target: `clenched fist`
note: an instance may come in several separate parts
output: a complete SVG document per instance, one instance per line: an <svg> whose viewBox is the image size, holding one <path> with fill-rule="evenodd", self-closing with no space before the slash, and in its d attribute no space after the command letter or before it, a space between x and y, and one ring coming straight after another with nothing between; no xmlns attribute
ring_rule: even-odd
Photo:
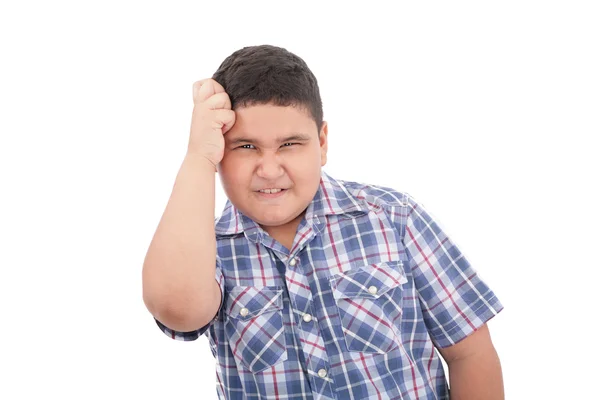
<svg viewBox="0 0 600 400"><path fill-rule="evenodd" d="M216 167L218 163L222 160L224 152L224 139L223 135L232 128L235 122L235 113L231 108L231 102L229 97L222 86L214 80L209 78L198 81L193 84L193 97L194 105L188 149L188 153L200 155L206 158Z"/></svg>

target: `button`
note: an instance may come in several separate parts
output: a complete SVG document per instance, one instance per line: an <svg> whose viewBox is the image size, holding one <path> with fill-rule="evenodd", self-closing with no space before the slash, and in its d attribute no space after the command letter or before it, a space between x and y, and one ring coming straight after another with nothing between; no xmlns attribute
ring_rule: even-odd
<svg viewBox="0 0 600 400"><path fill-rule="evenodd" d="M368 289L369 293L370 293L374 295L376 294L378 290L377 287L374 286L370 286Z"/></svg>
<svg viewBox="0 0 600 400"><path fill-rule="evenodd" d="M290 262L289 263L290 266L295 266L296 264L297 263L295 258L292 258Z"/></svg>
<svg viewBox="0 0 600 400"><path fill-rule="evenodd" d="M304 322L311 322L312 318L313 317L309 314L304 314L303 318Z"/></svg>
<svg viewBox="0 0 600 400"><path fill-rule="evenodd" d="M324 369L320 369L318 372L319 377L324 378L327 376L327 371Z"/></svg>
<svg viewBox="0 0 600 400"><path fill-rule="evenodd" d="M250 311L246 308L242 308L240 311L240 315L243 317L247 316L249 312Z"/></svg>

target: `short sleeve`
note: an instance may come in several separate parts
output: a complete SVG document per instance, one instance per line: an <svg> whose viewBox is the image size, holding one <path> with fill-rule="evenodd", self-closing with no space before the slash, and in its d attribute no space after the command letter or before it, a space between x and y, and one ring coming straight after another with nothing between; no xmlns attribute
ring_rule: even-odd
<svg viewBox="0 0 600 400"><path fill-rule="evenodd" d="M405 194L404 203L406 216L403 235L403 240L423 312L425 323L434 342L442 348L455 344L474 332L503 309L502 304L487 284L482 280L461 251L442 229L429 212L409 194Z"/></svg>
<svg viewBox="0 0 600 400"><path fill-rule="evenodd" d="M219 257L217 257L216 267L215 274L215 278L220 287L221 291L221 302L217 316L206 325L200 329L188 332L175 331L169 328L163 324L155 318L155 321L158 326L166 335L175 340L186 341L192 341L198 339L202 335L210 328L217 318L220 312L221 308L223 304L224 294L224 278L222 272L221 265Z"/></svg>

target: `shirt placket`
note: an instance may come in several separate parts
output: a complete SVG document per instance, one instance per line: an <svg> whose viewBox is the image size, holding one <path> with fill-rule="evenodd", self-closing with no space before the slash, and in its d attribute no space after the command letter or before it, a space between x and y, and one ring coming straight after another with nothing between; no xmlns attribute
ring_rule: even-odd
<svg viewBox="0 0 600 400"><path fill-rule="evenodd" d="M319 231L314 229L312 224L303 224L297 232L298 241L293 248L286 262L286 269L285 276L296 325L296 331L300 338L301 347L307 364L306 367L315 397L323 399L327 398L334 399L333 381L329 374L330 366L322 336L319 327L319 314L315 308L309 280L306 271L311 270L303 265L309 262L307 245Z"/></svg>

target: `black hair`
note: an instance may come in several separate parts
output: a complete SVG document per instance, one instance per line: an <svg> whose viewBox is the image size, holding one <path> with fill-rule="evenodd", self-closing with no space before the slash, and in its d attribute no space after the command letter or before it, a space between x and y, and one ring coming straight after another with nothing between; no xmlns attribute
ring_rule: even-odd
<svg viewBox="0 0 600 400"><path fill-rule="evenodd" d="M316 78L303 59L283 48L270 45L260 45L245 47L234 52L223 61L212 78L223 86L230 98L233 110L239 107L246 107L257 105L272 104L278 106L294 106L309 112L315 122L319 133L323 123L323 109L318 84Z"/></svg>

